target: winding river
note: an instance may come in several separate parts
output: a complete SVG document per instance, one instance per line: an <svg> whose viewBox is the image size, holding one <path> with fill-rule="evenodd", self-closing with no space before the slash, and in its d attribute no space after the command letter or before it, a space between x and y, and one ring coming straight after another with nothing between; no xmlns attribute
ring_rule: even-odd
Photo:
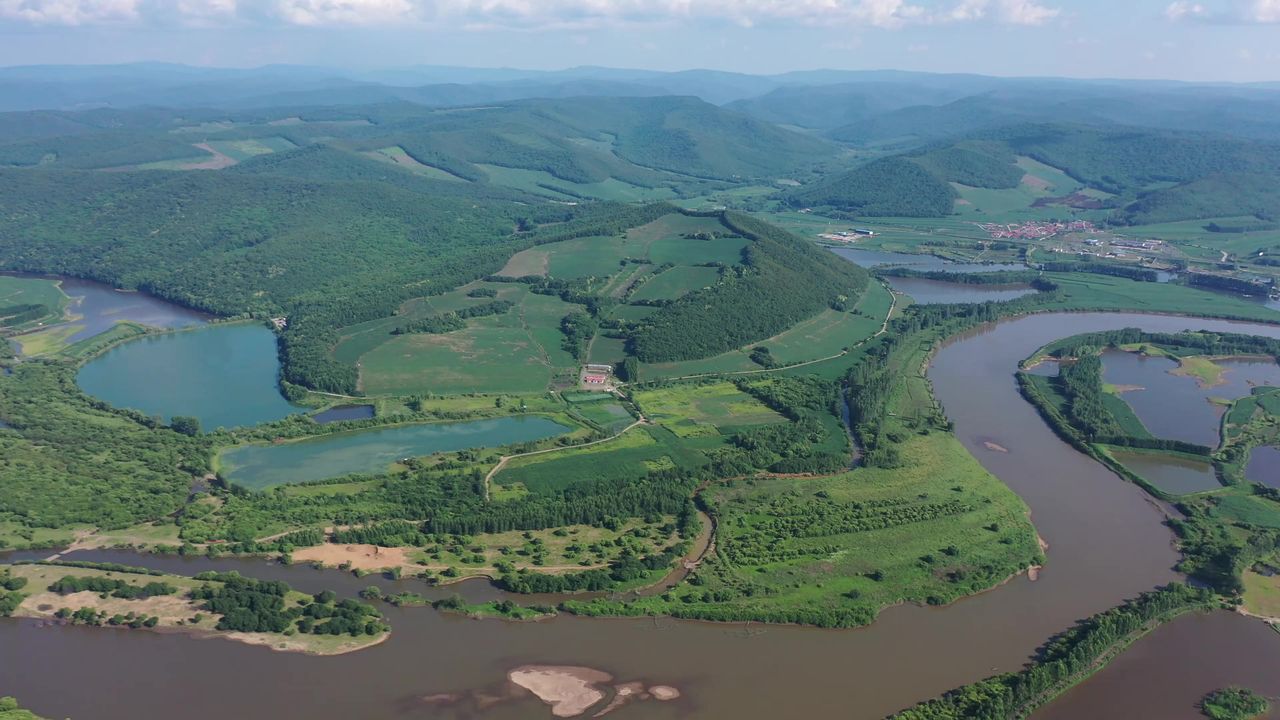
<svg viewBox="0 0 1280 720"><path fill-rule="evenodd" d="M1139 490L1061 442L1018 394L1012 374L1018 362L1046 342L1081 332L1136 326L1159 332L1201 328L1280 336L1280 327L1140 315L1083 313L1030 316L982 328L952 340L936 357L929 375L963 445L1027 501L1038 529L1049 545L1048 564L1035 582L1019 576L1000 588L941 609L906 606L887 609L872 627L846 631L639 619L587 619L564 616L538 623L480 622L423 610L386 609L395 631L387 642L361 653L325 658L289 655L221 640L196 641L184 636L75 627L47 628L22 619L0 623L0 688L46 716L103 719L180 716L191 719L306 717L314 720L460 717L535 718L551 715L533 698L480 711L472 704L444 707L424 704L425 695L501 687L506 671L524 663L586 665L625 679L675 685L684 693L680 701L629 706L612 717L876 718L967 682L1020 667L1045 639L1082 618L1175 577L1176 554L1160 508ZM1133 652L1040 713L1047 718L1197 718L1195 701L1207 691L1235 681L1269 694L1280 694L1280 673L1261 677L1258 668L1280 668L1280 637L1246 617L1220 613L1181 619L1136 644ZM213 566L287 580L300 588L340 587L348 592L371 583L342 575L241 559L220 560L115 555L127 562L194 571ZM467 582L462 592L495 597L493 589ZM1131 711L1145 697L1160 708L1157 713ZM988 451L987 441L1008 449L1007 453ZM1213 666L1201 673L1190 662Z"/></svg>

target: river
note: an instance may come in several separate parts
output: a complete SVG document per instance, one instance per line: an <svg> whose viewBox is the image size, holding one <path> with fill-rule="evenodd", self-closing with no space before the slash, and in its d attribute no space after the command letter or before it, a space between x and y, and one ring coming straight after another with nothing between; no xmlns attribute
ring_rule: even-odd
<svg viewBox="0 0 1280 720"><path fill-rule="evenodd" d="M103 720L180 716L192 719L306 717L313 720L476 717L482 714L470 704L447 708L423 704L423 695L500 687L508 669L524 663L571 664L601 668L621 679L671 684L684 692L679 702L630 705L611 718L876 718L967 682L1020 667L1044 640L1079 619L1177 577L1172 568L1177 558L1160 510L1145 494L1061 442L1018 394L1012 374L1018 362L1046 342L1078 333L1135 326L1162 332L1192 327L1280 336L1280 327L1113 313L1041 315L1007 321L965 334L940 349L929 375L963 445L1026 500L1048 545L1048 563L1035 583L1022 576L997 589L943 608L891 607L871 627L849 631L643 619L588 619L565 616L529 624L469 620L420 609L387 609L394 630L389 641L361 653L327 658L283 654L222 640L196 640L176 635L76 627L47 629L25 619L0 622L0 687L47 716ZM1131 691L1109 679L1127 667L1123 659L1043 713L1061 712L1077 701L1088 711L1054 717L1197 719L1194 698L1229 681L1248 683L1261 667L1280 667L1280 638L1258 622L1221 614L1171 624L1145 640L1177 649L1152 654L1139 670L1154 679L1165 673L1180 685L1157 716L1113 711L1108 703ZM215 565L278 576L307 589L370 583L303 568L281 568L250 560L223 560ZM1226 651L1212 654L1213 672L1175 672L1200 648L1215 647L1229 626L1250 642L1227 641ZM537 701L527 699L486 709L482 716L502 719L550 717ZM212 562L128 555L134 564L204 568ZM498 593L467 583L465 592ZM988 451L986 441L1008 449L1007 453ZM1153 680L1148 693L1166 691Z"/></svg>

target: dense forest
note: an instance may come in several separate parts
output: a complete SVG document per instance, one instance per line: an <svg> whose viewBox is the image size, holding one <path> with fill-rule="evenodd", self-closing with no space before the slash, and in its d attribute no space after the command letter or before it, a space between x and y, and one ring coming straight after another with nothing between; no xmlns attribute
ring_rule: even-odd
<svg viewBox="0 0 1280 720"><path fill-rule="evenodd" d="M858 216L939 217L950 214L958 194L947 182L920 165L908 159L893 157L874 161L854 170L818 181L787 194L786 202L793 207L809 207L828 208Z"/></svg>
<svg viewBox="0 0 1280 720"><path fill-rule="evenodd" d="M26 361L13 368L12 374L0 374L0 477L0 521L12 521L28 527L58 527L81 523L116 529L173 513L185 503L193 477L206 474L209 452L208 440L177 433L138 413L112 409L102 402L83 395L75 384L74 367Z"/></svg>

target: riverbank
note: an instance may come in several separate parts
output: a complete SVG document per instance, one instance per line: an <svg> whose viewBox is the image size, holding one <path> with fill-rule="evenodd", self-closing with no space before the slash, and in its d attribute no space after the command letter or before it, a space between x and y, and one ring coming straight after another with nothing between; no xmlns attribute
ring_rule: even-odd
<svg viewBox="0 0 1280 720"><path fill-rule="evenodd" d="M16 564L4 566L9 576L24 581L22 600L11 615L59 625L71 624L102 625L148 631L186 634L200 638L220 638L281 651L325 656L340 655L366 649L387 640L389 630L367 633L362 626L359 634L318 634L299 632L294 627L277 633L228 629L225 615L210 609L209 603L195 597L202 588L227 589L226 581L188 577L115 566L81 566L65 564ZM313 602L312 596L283 589L278 610L303 607Z"/></svg>

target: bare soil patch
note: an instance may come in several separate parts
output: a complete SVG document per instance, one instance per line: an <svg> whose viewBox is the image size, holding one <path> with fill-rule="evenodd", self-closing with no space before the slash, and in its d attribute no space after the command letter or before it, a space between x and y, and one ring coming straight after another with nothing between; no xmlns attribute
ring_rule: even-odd
<svg viewBox="0 0 1280 720"><path fill-rule="evenodd" d="M195 163L186 164L180 167L183 170L215 170L222 169L234 165L238 162L229 156L214 149L207 143L198 143L193 146L214 156L209 159Z"/></svg>
<svg viewBox="0 0 1280 720"><path fill-rule="evenodd" d="M375 570L411 565L404 548L385 548L373 545L359 544L339 544L328 543L296 550L291 555L293 560L303 562L317 562L327 566L339 566L349 563L352 569Z"/></svg>

